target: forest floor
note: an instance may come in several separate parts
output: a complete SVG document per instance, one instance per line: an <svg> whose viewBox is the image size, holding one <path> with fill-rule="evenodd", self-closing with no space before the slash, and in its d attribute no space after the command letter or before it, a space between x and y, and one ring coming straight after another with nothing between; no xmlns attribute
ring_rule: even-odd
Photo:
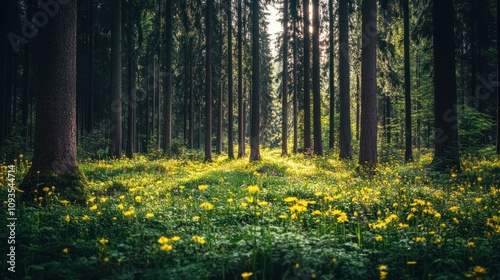
<svg viewBox="0 0 500 280"><path fill-rule="evenodd" d="M75 205L59 198L57 188L48 185L32 205L18 203L16 210L15 273L8 271L9 264L3 260L0 265L4 279L315 279L500 279L500 158L494 155L462 156L462 172L437 173L425 167L431 162L431 154L418 155L417 163L409 164L391 158L380 164L376 173L368 174L359 171L355 161L340 161L334 156L313 157L298 155L282 158L279 150L264 150L261 161L249 163L248 158L229 161L225 155L215 157L214 162L204 163L201 154L193 153L169 160L139 156L135 159L84 161L79 164L86 175L92 195L85 205ZM6 166L2 166L0 195L7 200ZM19 159L16 163L18 181L28 170L27 162ZM2 229L1 244L5 245L7 238Z"/></svg>

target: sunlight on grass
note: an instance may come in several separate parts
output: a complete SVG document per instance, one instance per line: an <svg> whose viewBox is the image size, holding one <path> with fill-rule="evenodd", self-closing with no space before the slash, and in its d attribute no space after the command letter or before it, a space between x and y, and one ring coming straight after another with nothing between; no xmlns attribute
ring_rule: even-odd
<svg viewBox="0 0 500 280"><path fill-rule="evenodd" d="M86 161L80 165L87 177L92 195L83 207L58 199L58 190L49 186L32 204L19 206L18 237L21 273L26 276L46 278L70 272L77 278L129 278L194 279L271 279L306 278L383 279L443 277L495 278L499 276L500 228L500 160L496 157L463 157L463 173L435 173L425 167L432 158L424 154L418 163L406 164L395 161L380 164L375 174L358 173L355 161L340 161L333 157L307 157L298 154L283 159L277 150L263 150L263 161L249 162L247 158L229 161L226 156L216 156L210 164L198 159L149 160L145 155L133 159ZM19 166L18 179L27 171L27 166ZM0 177L5 187L5 169L2 165ZM6 197L6 187L0 192Z"/></svg>

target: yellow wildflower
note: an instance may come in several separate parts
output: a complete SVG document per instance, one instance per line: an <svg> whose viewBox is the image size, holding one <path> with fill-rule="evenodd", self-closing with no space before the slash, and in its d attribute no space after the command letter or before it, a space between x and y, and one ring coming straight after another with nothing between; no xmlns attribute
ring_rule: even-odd
<svg viewBox="0 0 500 280"><path fill-rule="evenodd" d="M203 202L200 206L206 210L209 211L207 210L212 210L214 207L214 205L208 202Z"/></svg>
<svg viewBox="0 0 500 280"><path fill-rule="evenodd" d="M207 242L203 239L204 238L200 236L196 236L196 235L192 237L194 241L202 245L206 243Z"/></svg>
<svg viewBox="0 0 500 280"><path fill-rule="evenodd" d="M252 272L245 272L241 274L241 277L244 279L242 280L246 280L250 278L253 274Z"/></svg>
<svg viewBox="0 0 500 280"><path fill-rule="evenodd" d="M99 241L99 243L103 244L101 245L106 245L109 241L105 238L101 238Z"/></svg>
<svg viewBox="0 0 500 280"><path fill-rule="evenodd" d="M255 193L259 192L260 188L259 190L259 186L255 185L253 186L249 186L247 190L248 192L252 194Z"/></svg>

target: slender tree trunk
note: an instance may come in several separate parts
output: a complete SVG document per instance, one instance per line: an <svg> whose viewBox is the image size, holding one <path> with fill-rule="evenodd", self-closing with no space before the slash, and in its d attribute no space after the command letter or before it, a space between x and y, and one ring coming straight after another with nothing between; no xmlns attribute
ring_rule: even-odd
<svg viewBox="0 0 500 280"><path fill-rule="evenodd" d="M121 37L122 27L122 0L112 0L112 4L111 47L111 61L112 67L111 88L111 125L110 132L112 145L111 149L111 153L114 157L119 158L122 156L122 63L121 59L122 51L122 41Z"/></svg>
<svg viewBox="0 0 500 280"><path fill-rule="evenodd" d="M284 4L283 29L283 67L282 94L283 94L282 107L282 156L288 156L288 22L289 18L288 11L288 0L284 0Z"/></svg>
<svg viewBox="0 0 500 280"><path fill-rule="evenodd" d="M460 160L458 148L458 130L456 104L457 98L456 84L455 63L454 24L454 9L453 0L433 0L433 24L434 34L433 38L434 46L434 104L435 132L434 143L435 147L433 163L434 167L438 169L453 168L460 168Z"/></svg>
<svg viewBox="0 0 500 280"><path fill-rule="evenodd" d="M173 74L172 67L173 69L172 60L172 27L173 17L172 12L173 0L166 0L166 10L165 21L166 25L165 56L165 66L166 72L164 110L164 130L163 149L165 153L168 153L170 149L172 141L172 84Z"/></svg>
<svg viewBox="0 0 500 280"><path fill-rule="evenodd" d="M500 0L497 0L497 54L497 81L500 81L500 35L498 34L498 30L500 30ZM497 86L497 123L496 144L496 151L500 156L500 86Z"/></svg>
<svg viewBox="0 0 500 280"><path fill-rule="evenodd" d="M259 0L253 0L252 5L252 76L252 83L251 106L250 138L250 145L251 149L250 156L250 161L260 160L260 133L259 129L260 123L260 90L259 86L260 82L260 62L259 55L260 57L259 26L259 19L260 9Z"/></svg>
<svg viewBox="0 0 500 280"><path fill-rule="evenodd" d="M329 11L329 93L330 97L329 104L329 111L330 109L329 116L329 148L332 149L334 148L334 144L335 138L334 140L335 122L335 92L334 83L335 79L334 74L334 26L333 28L334 22L334 13L333 0L329 0L329 5L328 3Z"/></svg>
<svg viewBox="0 0 500 280"><path fill-rule="evenodd" d="M385 122L386 128L385 126L386 132L386 137L387 145L389 145L390 146L392 141L391 132L392 125L391 122L392 118L391 114L392 114L391 104L391 100L389 96L389 95L386 94L385 99Z"/></svg>
<svg viewBox="0 0 500 280"><path fill-rule="evenodd" d="M293 93L293 149L293 153L296 154L298 153L298 93L297 60L298 60L297 55L298 50L297 49L297 36L296 32L297 28L296 23L296 19L294 16L293 23L293 77L294 83L293 88L294 86ZM296 10L296 6L294 9Z"/></svg>
<svg viewBox="0 0 500 280"><path fill-rule="evenodd" d="M0 84L3 86L0 86L0 150L2 149L3 145L6 135L8 124L7 103L8 105L7 96L8 96L7 91L8 91L7 82L9 59L13 54L11 47L9 44L8 40L0 40ZM11 7L16 2L12 1L0 1L0 14L1 12L0 21L0 35L5 39L9 31L10 17L14 15L11 12Z"/></svg>
<svg viewBox="0 0 500 280"><path fill-rule="evenodd" d="M405 80L405 161L409 162L413 161L412 148L412 127L411 104L411 96L410 63L410 49L409 14L409 0L403 0L404 20L404 58Z"/></svg>
<svg viewBox="0 0 500 280"><path fill-rule="evenodd" d="M22 116L22 136L24 139L24 147L29 148L28 120L29 115L30 99L31 77L31 41L27 43L25 50L23 66L23 84L24 84L23 88L21 104Z"/></svg>
<svg viewBox="0 0 500 280"><path fill-rule="evenodd" d="M228 159L234 159L234 127L233 102L234 104L233 97L233 63L232 40L232 7L231 5L232 1L228 0L227 3L228 30L228 65Z"/></svg>
<svg viewBox="0 0 500 280"><path fill-rule="evenodd" d="M243 93L243 86L242 49L242 39L243 35L242 28L242 0L238 0L238 7L237 11L238 23L237 50L238 54L238 158L242 158L245 154L245 148L244 144L245 138L245 127L244 116Z"/></svg>
<svg viewBox="0 0 500 280"><path fill-rule="evenodd" d="M320 59L319 36L320 31L319 16L319 0L312 0L313 18L313 82L312 86L313 90L313 115L314 137L314 153L317 155L322 155L323 153L322 135L321 118L321 103L320 80Z"/></svg>
<svg viewBox="0 0 500 280"><path fill-rule="evenodd" d="M136 114L137 102L136 98L135 83L135 56L134 52L135 48L134 37L134 28L133 24L134 20L134 5L133 0L128 0L128 23L129 25L127 30L129 47L128 54L128 118L127 141L127 145L126 154L128 158L134 158L135 148L135 142L136 120L137 122Z"/></svg>
<svg viewBox="0 0 500 280"><path fill-rule="evenodd" d="M310 118L311 120L310 111L310 49L309 12L309 0L303 0L303 22L304 44L304 107L304 147L305 151L311 148L311 129Z"/></svg>
<svg viewBox="0 0 500 280"><path fill-rule="evenodd" d="M212 66L211 62L212 58L212 38L211 34L212 24L212 18L211 20L213 5L213 0L207 0L206 13L206 28L205 32L206 36L206 63L205 67L206 71L206 78L205 82L206 86L205 91L205 154L205 161L212 161Z"/></svg>
<svg viewBox="0 0 500 280"><path fill-rule="evenodd" d="M350 84L349 40L349 20L348 1L339 1L339 53L340 57L339 62L339 83L340 123L339 140L340 156L341 159L351 159L352 157L350 117Z"/></svg>
<svg viewBox="0 0 500 280"><path fill-rule="evenodd" d="M77 1L71 1L61 6L58 15L52 18L48 24L40 32L40 50L42 50L40 65L39 93L37 97L37 111L35 145L33 163L21 186L24 191L23 197L25 201L32 202L37 192L43 193L42 188L54 186L62 199L66 199L72 202L82 203L86 201L85 178L78 168L76 154L76 53Z"/></svg>
<svg viewBox="0 0 500 280"><path fill-rule="evenodd" d="M356 119L355 124L356 122L355 131L355 137L356 141L359 141L360 135L360 127L361 107L361 90L360 79L360 75L356 74L356 89L355 93L356 109L355 113Z"/></svg>
<svg viewBox="0 0 500 280"><path fill-rule="evenodd" d="M84 133L89 133L93 130L94 120L94 104L95 96L94 98L95 86L94 61L94 51L95 31L94 27L95 15L94 17L95 1L91 0L89 2L89 10L88 29L89 33L88 52L88 80L86 102L85 115L86 119L85 122Z"/></svg>
<svg viewBox="0 0 500 280"><path fill-rule="evenodd" d="M194 72L193 65L191 65L190 72L190 78L189 80L190 84L189 111L189 129L188 148L193 150L194 146L194 126L195 128L194 121L194 109L195 111L194 102ZM190 44L190 51L192 48L192 44Z"/></svg>
<svg viewBox="0 0 500 280"><path fill-rule="evenodd" d="M363 0L362 3L362 38L362 58L361 73L362 79L361 100L361 126L359 164L369 166L373 168L378 162L377 145L377 75L376 62L377 42L376 38L377 34L377 0Z"/></svg>
<svg viewBox="0 0 500 280"><path fill-rule="evenodd" d="M222 30L223 28L222 19L220 20L219 39L219 61L218 70L219 74L218 81L218 85L217 108L217 121L216 144L216 153L221 154L223 147L222 135L223 133L223 112L222 99L223 93L222 68L223 34Z"/></svg>

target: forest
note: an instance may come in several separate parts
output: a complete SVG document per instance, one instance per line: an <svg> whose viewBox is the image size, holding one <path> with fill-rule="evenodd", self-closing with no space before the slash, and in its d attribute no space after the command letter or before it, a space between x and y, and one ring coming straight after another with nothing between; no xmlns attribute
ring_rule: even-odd
<svg viewBox="0 0 500 280"><path fill-rule="evenodd" d="M500 279L500 51L498 35L500 5L498 0L143 0L5 0L0 3L0 199L3 203L0 234L2 279L465 279Z"/></svg>

